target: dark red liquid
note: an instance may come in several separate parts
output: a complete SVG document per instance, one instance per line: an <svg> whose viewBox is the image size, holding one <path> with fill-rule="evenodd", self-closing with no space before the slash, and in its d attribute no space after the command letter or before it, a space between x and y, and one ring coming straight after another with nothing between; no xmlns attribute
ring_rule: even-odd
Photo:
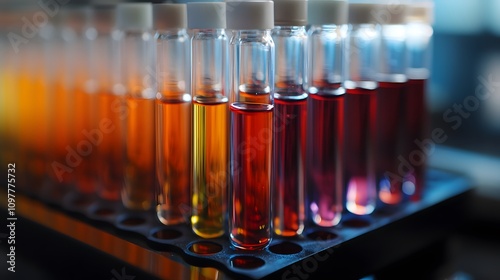
<svg viewBox="0 0 500 280"><path fill-rule="evenodd" d="M405 112L404 117L405 137L403 141L405 146L403 155L407 161L412 151L420 151L420 147L414 142L417 139L422 140L426 138L428 123L428 117L425 99L425 89L427 80L423 79L409 79L404 101ZM406 174L404 182L405 186L405 193L410 194L410 199L414 201L420 200L424 184L425 163L423 164L416 164L412 165L413 171L408 174Z"/></svg>
<svg viewBox="0 0 500 280"><path fill-rule="evenodd" d="M403 113L405 108L403 102L404 95L407 83L379 82L379 88L377 94L376 125L376 174L379 191L379 197L381 201L387 204L398 204L402 199L402 186L404 174L398 174L398 156L402 153L403 121Z"/></svg>
<svg viewBox="0 0 500 280"><path fill-rule="evenodd" d="M267 105L234 103L230 106L231 112L231 134L230 138L231 152L231 196L230 200L232 204L230 211L230 236L232 245L238 248L250 250L262 249L269 245L271 238L271 174L273 105Z"/></svg>
<svg viewBox="0 0 500 280"><path fill-rule="evenodd" d="M274 222L273 224L275 233L284 236L293 236L301 233L304 227L304 195L305 151L307 97L306 95L300 100L287 100L275 99L274 110L274 151L273 161L274 179L273 208Z"/></svg>
<svg viewBox="0 0 500 280"><path fill-rule="evenodd" d="M346 207L351 212L360 215L370 214L374 209L376 201L375 154L375 128L376 106L376 98L377 90L371 89L356 88L354 89L347 89L345 122L346 128L346 171L345 169L347 188L347 200Z"/></svg>
<svg viewBox="0 0 500 280"><path fill-rule="evenodd" d="M310 94L308 102L307 153L307 175L308 205L313 221L318 225L327 227L336 225L340 220L343 207L342 200L343 152L344 114L344 94L338 95L330 95Z"/></svg>

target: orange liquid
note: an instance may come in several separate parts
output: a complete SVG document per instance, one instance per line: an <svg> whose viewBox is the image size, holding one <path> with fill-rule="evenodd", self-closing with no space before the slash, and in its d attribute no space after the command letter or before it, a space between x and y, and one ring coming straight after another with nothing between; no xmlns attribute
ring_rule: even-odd
<svg viewBox="0 0 500 280"><path fill-rule="evenodd" d="M73 168L76 162L67 162L66 160L68 152L67 147L68 149L73 142L73 129L74 123L72 109L72 95L67 91L62 83L57 83L55 86L54 96L52 100L52 110L50 126L51 160L50 158L51 165L49 174L50 174L55 182L61 184L69 184L73 182L74 178ZM64 172L60 169L55 167L55 162L65 166L68 172Z"/></svg>
<svg viewBox="0 0 500 280"><path fill-rule="evenodd" d="M124 187L122 190L122 201L126 208L137 210L146 210L151 207L153 198L155 169L155 106L153 99L142 99L126 97L126 101L127 113L125 119L125 175Z"/></svg>
<svg viewBox="0 0 500 280"><path fill-rule="evenodd" d="M96 189L97 182L96 157L97 153L96 151L103 136L99 137L102 133L99 129L99 125L96 121L94 110L95 110L97 96L94 94L89 94L82 90L75 91L75 100L74 110L75 122L74 127L76 148L78 152L83 151L79 154L81 157L81 161L79 165L75 167L74 174L78 190L82 193L93 193ZM90 138L86 135L92 135L92 133L96 134ZM93 133L98 130L100 132Z"/></svg>
<svg viewBox="0 0 500 280"><path fill-rule="evenodd" d="M171 102L161 101L157 101L157 146L158 152L157 165L158 163L157 175L159 186L157 213L159 220L165 224L177 224L185 221L185 217L190 215L191 162L191 124L192 106L190 101L177 101Z"/></svg>
<svg viewBox="0 0 500 280"><path fill-rule="evenodd" d="M230 107L231 111L231 163L233 164L231 172L231 198L232 206L230 210L230 237L232 245L240 249L255 250L262 249L269 245L271 238L271 169L273 106L267 105L233 103Z"/></svg>
<svg viewBox="0 0 500 280"><path fill-rule="evenodd" d="M99 182L98 195L104 199L113 200L118 200L120 197L120 191L122 187L124 174L123 155L123 121L127 111L124 98L108 93L98 93L98 115L100 121L109 120L111 124L108 132L104 134L101 144L97 148L97 158L96 165L98 166L97 171Z"/></svg>

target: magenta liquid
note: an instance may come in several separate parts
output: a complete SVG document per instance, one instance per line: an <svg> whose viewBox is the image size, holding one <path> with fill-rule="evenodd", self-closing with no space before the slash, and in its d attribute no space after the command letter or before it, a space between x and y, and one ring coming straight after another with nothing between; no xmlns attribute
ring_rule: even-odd
<svg viewBox="0 0 500 280"><path fill-rule="evenodd" d="M346 96L346 123L346 133L345 137L346 145L346 168L345 172L346 176L345 181L347 185L346 204L347 211L359 215L364 215L372 213L375 207L377 198L375 172L375 129L376 107L376 98L377 90L371 89L356 88L354 89L347 89Z"/></svg>
<svg viewBox="0 0 500 280"><path fill-rule="evenodd" d="M407 85L404 103L405 112L404 116L405 136L404 140L405 146L403 155L407 161L411 152L416 150L420 152L420 147L413 142L417 139L422 140L426 138L428 119L425 97L426 79L410 79ZM422 164L412 164L413 170L406 174L403 184L403 190L405 194L410 195L410 199L413 201L417 201L421 199L422 193L424 186L424 180L426 164L426 158L422 160Z"/></svg>
<svg viewBox="0 0 500 280"><path fill-rule="evenodd" d="M302 233L304 227L305 211L304 206L305 156L307 95L304 94L300 100L287 99L274 99L274 144L273 168L274 172L273 201L273 222L274 230L278 235L285 236L294 236ZM300 95L296 93L295 97Z"/></svg>
<svg viewBox="0 0 500 280"><path fill-rule="evenodd" d="M399 174L398 169L398 156L402 154L402 142L404 130L403 123L403 115L406 108L403 103L404 96L407 85L407 83L379 82L379 88L377 93L376 126L376 172L379 194L379 199L386 204L398 204L403 199L402 189L402 185L405 174Z"/></svg>
<svg viewBox="0 0 500 280"><path fill-rule="evenodd" d="M308 205L311 216L314 223L320 226L327 227L337 225L340 221L343 208L342 198L343 154L344 112L344 94L338 95L332 95L310 94L308 102L307 153L307 173Z"/></svg>

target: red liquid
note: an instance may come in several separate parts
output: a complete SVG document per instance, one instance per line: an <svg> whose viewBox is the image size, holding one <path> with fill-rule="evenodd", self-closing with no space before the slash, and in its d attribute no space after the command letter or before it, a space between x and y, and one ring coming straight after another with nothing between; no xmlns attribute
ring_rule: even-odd
<svg viewBox="0 0 500 280"><path fill-rule="evenodd" d="M234 103L230 106L231 112L231 123L232 127L230 139L231 147L231 161L233 165L231 171L231 185L232 191L230 200L232 204L230 215L230 236L232 245L240 249L257 250L267 247L271 240L271 205L270 201L271 189L272 124L273 112L273 105L265 105Z"/></svg>
<svg viewBox="0 0 500 280"><path fill-rule="evenodd" d="M376 98L377 90L358 88L353 89L347 89L346 102L346 168L347 198L346 209L355 214L362 215L370 214L374 210L377 198L375 172L375 128Z"/></svg>
<svg viewBox="0 0 500 280"><path fill-rule="evenodd" d="M403 155L407 161L411 152L422 150L413 142L417 139L422 140L426 138L427 122L428 124L427 111L425 100L425 89L427 80L423 79L416 79L414 80L409 80L405 95L404 106L405 110L404 119L405 132L406 131L404 140L405 146ZM403 189L405 193L411 195L410 200L417 201L421 199L422 193L424 187L425 159L423 164L416 164L412 166L414 170L406 175L403 185Z"/></svg>
<svg viewBox="0 0 500 280"><path fill-rule="evenodd" d="M273 158L274 182L273 205L274 225L273 223L275 233L282 236L293 236L302 233L304 226L304 190L305 146L306 126L307 94L300 100L287 100L275 99L274 112L274 154Z"/></svg>
<svg viewBox="0 0 500 280"><path fill-rule="evenodd" d="M308 204L313 220L317 225L325 227L333 226L339 223L343 209L342 202L343 148L344 118L344 94L335 96L331 95L310 94L308 104L308 125L307 129L308 141L307 162L308 170L307 174Z"/></svg>
<svg viewBox="0 0 500 280"><path fill-rule="evenodd" d="M402 105L404 94L407 84L405 83L379 82L379 87L377 95L376 132L376 173L379 190L379 197L381 201L387 204L398 204L402 199L402 185L404 174L398 174L398 157L402 151L401 147L403 134L402 127L402 115L406 107Z"/></svg>

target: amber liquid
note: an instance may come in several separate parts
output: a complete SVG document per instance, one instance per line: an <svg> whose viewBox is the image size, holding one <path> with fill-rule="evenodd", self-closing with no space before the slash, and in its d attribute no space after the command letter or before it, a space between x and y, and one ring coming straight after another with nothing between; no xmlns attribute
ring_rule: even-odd
<svg viewBox="0 0 500 280"><path fill-rule="evenodd" d="M358 88L346 90L346 118L345 122L346 126L346 171L345 169L347 186L346 205L347 210L358 215L367 215L374 211L377 198L375 171L375 128L376 106L376 98L377 90Z"/></svg>
<svg viewBox="0 0 500 280"><path fill-rule="evenodd" d="M231 134L230 138L231 152L231 187L230 234L230 239L233 246L240 249L257 250L267 247L271 240L271 170L273 106L269 105L234 103L230 105L231 113Z"/></svg>
<svg viewBox="0 0 500 280"><path fill-rule="evenodd" d="M51 175L55 183L61 185L66 185L74 182L74 172L72 172L74 166L71 158L69 162L66 160L68 152L67 148L74 144L73 137L73 130L74 122L72 110L73 99L70 93L68 93L61 81L55 85L55 91L53 101L53 110L51 118L51 135L50 141L52 146L51 151L51 165L49 174ZM60 169L56 167L55 162L63 165L69 168L65 173Z"/></svg>
<svg viewBox="0 0 500 280"><path fill-rule="evenodd" d="M377 154L376 159L376 173L380 200L387 204L398 204L403 199L402 190L402 185L404 174L398 174L398 157L402 151L403 118L401 117L404 113L403 101L404 93L406 89L406 83L383 82L379 82L379 88L377 93L376 126L376 150Z"/></svg>
<svg viewBox="0 0 500 280"><path fill-rule="evenodd" d="M119 200L124 177L123 151L124 147L123 128L123 122L128 112L124 98L110 93L98 93L98 115L100 121L110 121L109 129L104 134L101 144L97 148L97 156L96 165L98 166L97 171L99 182L97 193L101 197L108 200Z"/></svg>
<svg viewBox="0 0 500 280"><path fill-rule="evenodd" d="M191 220L193 231L198 235L205 238L211 238L220 236L224 234L224 224L226 212L226 200L228 168L228 139L228 106L227 102L210 104L203 104L194 102L193 136L193 184L192 205L193 207Z"/></svg>
<svg viewBox="0 0 500 280"><path fill-rule="evenodd" d="M308 184L308 205L312 220L315 224L325 227L330 227L338 224L341 218L343 208L342 201L342 181L343 175L344 121L345 94L338 95L310 94L308 104L308 152L307 156L308 176L307 180Z"/></svg>
<svg viewBox="0 0 500 280"><path fill-rule="evenodd" d="M190 208L191 168L191 124L192 116L191 101L165 101L157 100L157 151L157 176L159 188L159 192L157 195L157 214L160 221L164 224L170 225L185 222L191 213Z"/></svg>
<svg viewBox="0 0 500 280"><path fill-rule="evenodd" d="M304 226L305 213L304 204L305 156L307 95L305 95L299 100L291 100L275 98L274 111L274 149L273 164L274 176L273 180L274 184L273 193L273 225L274 231L277 235L286 236L294 236L302 233Z"/></svg>
<svg viewBox="0 0 500 280"><path fill-rule="evenodd" d="M152 204L155 180L155 99L141 99L130 97L126 97L126 105L128 112L125 119L125 145L124 143L125 152L124 165L125 163L124 186L122 190L122 201L126 208L137 210L149 210Z"/></svg>
<svg viewBox="0 0 500 280"><path fill-rule="evenodd" d="M18 177L21 183L26 184L27 188L34 190L40 187L46 177L46 161L48 146L48 109L47 105L48 99L48 92L42 77L33 77L33 75L21 75L20 83L18 87L18 108L19 128L19 140L20 144L19 157L15 159L20 173Z"/></svg>
<svg viewBox="0 0 500 280"><path fill-rule="evenodd" d="M79 90L75 92L73 110L75 118L74 128L75 146L74 148L80 153L81 161L79 165L74 168L74 175L75 177L77 190L81 193L88 194L94 193L96 189L98 180L97 173L97 164L96 159L98 146L101 144L99 140L106 136L102 135L100 139L98 134L90 137L86 135L92 135L97 129L99 135L103 131L99 131L99 125L96 121L95 114L95 108L97 104L97 95L87 93L83 90Z"/></svg>
<svg viewBox="0 0 500 280"><path fill-rule="evenodd" d="M427 110L425 102L425 90L427 79L409 79L407 88L406 88L404 105L405 111L405 119L404 126L406 133L403 141L405 146L403 155L407 160L412 151L418 151L421 149L414 141L417 139L422 140L429 137L425 135L428 133L428 123ZM426 166L425 159L424 164L418 165L413 165L414 170L405 176L403 184L403 191L410 196L411 201L418 201L421 199L424 186L424 179Z"/></svg>

